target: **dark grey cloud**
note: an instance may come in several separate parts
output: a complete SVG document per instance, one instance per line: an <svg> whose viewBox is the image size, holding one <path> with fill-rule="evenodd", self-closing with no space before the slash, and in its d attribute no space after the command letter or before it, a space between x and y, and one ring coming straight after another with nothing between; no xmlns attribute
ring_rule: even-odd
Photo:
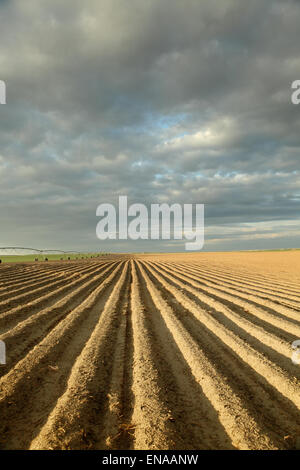
<svg viewBox="0 0 300 470"><path fill-rule="evenodd" d="M0 206L1 226L0 245L25 244L66 248L117 250L181 249L180 244L130 243L100 244L95 235L97 204L104 202L116 203L119 194L128 194L130 202L206 203L207 249L256 248L299 246L300 237L298 232L300 189L299 162L300 136L300 107L291 104L291 82L300 78L299 39L300 4L296 1L261 1L213 0L209 2L196 0L133 0L129 3L118 0L13 1L0 3L0 53L1 77L7 84L7 105L0 105ZM251 224L251 230L245 231L245 224Z"/></svg>

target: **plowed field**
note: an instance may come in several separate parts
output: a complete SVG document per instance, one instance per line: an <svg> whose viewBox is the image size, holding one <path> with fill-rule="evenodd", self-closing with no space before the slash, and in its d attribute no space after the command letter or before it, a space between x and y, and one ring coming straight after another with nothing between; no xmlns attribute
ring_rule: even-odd
<svg viewBox="0 0 300 470"><path fill-rule="evenodd" d="M113 256L87 260L0 265L0 339L6 343L8 362L0 367L0 449L287 449L300 447L300 366L291 362L291 343L300 337L300 252L295 252L178 254L168 255Z"/></svg>

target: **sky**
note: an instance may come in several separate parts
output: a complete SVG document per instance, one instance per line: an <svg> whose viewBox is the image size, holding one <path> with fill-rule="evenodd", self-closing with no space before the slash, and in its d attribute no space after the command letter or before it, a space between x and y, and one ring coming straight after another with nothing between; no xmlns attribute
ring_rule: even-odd
<svg viewBox="0 0 300 470"><path fill-rule="evenodd" d="M0 79L6 82L7 104L0 104L0 246L27 246L41 248L92 251L183 251L185 240L100 240L96 238L97 206L103 203L117 204L119 195L127 195L129 203L205 204L205 251L267 249L300 247L299 203L300 199L300 107L291 103L291 83L300 78L300 1L236 0L85 0L0 0Z"/></svg>

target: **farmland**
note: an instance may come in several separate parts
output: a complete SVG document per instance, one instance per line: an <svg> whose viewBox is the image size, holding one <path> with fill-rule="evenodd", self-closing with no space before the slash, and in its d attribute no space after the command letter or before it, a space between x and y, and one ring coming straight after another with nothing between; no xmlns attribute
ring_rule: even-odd
<svg viewBox="0 0 300 470"><path fill-rule="evenodd" d="M99 258L0 265L0 339L6 343L7 363L0 366L0 449L294 449L300 446L300 366L291 362L291 343L300 337L300 251L282 252L121 255L104 255Z"/></svg>
<svg viewBox="0 0 300 470"><path fill-rule="evenodd" d="M101 256L104 254L94 253L73 253L58 253L54 254L44 253L43 254L39 253L22 255L18 254L13 255L11 254L4 254L0 255L0 259L2 263L20 263L38 261L45 261L46 259L49 261L62 261L84 259Z"/></svg>

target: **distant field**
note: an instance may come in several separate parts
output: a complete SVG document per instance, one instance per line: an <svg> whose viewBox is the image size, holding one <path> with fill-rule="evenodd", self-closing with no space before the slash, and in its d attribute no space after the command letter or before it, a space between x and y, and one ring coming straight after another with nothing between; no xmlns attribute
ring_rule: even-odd
<svg viewBox="0 0 300 470"><path fill-rule="evenodd" d="M300 337L300 251L279 252L245 252L170 254L111 255L81 260L0 265L0 340L5 341L7 352L6 365L0 365L0 449L297 449L300 443L300 367L291 361L291 343Z"/></svg>
<svg viewBox="0 0 300 470"><path fill-rule="evenodd" d="M70 254L42 254L31 255L33 254L27 255L0 255L0 259L2 260L2 263L15 263L34 262L36 258L39 261L45 261L46 257L49 261L68 260L69 257L72 260L102 256L105 254L103 253L86 253L74 254L70 253Z"/></svg>

